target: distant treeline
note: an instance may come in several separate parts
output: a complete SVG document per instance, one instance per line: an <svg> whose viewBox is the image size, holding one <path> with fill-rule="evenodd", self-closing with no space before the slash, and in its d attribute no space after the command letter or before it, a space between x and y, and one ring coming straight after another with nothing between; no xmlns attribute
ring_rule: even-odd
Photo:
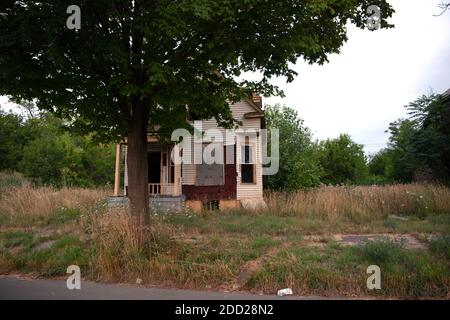
<svg viewBox="0 0 450 320"><path fill-rule="evenodd" d="M280 128L280 172L276 175L266 177L266 186L271 189L288 190L294 190L305 187L312 187L322 184L379 184L406 183L416 181L438 182L446 184L450 184L450 96L433 95L423 96L406 106L409 115L408 119L400 119L390 124L388 131L390 135L388 146L375 154L366 156L363 150L363 146L354 142L349 135L343 134L337 138L323 141L313 141L309 129L304 126L296 111L286 106L282 107L278 105L266 107L266 117L268 128L275 127Z"/></svg>
<svg viewBox="0 0 450 320"><path fill-rule="evenodd" d="M389 182L434 181L450 184L450 95L433 95L423 96L405 106L409 114L409 119L400 119L390 124L388 131L390 135L388 147L372 156L369 163L369 169L372 174L383 177Z"/></svg>
<svg viewBox="0 0 450 320"><path fill-rule="evenodd" d="M409 115L409 119L400 119L390 124L388 130L390 134L388 146L377 153L369 156L365 155L362 145L355 143L348 134L341 134L338 138L321 141L313 140L310 130L305 126L295 110L286 106L265 106L267 128L279 128L280 136L280 169L276 175L265 177L265 188L291 191L326 184L376 184L405 183L415 181L432 181L449 184L450 178L450 97L435 94L428 96L423 96L406 106ZM0 171L17 171L39 183L60 186L101 186L113 183L114 173L114 144L98 144L89 136L76 133L67 129L63 121L48 113L35 113L30 106L24 105L31 115L26 117L13 113L0 111Z"/></svg>
<svg viewBox="0 0 450 320"><path fill-rule="evenodd" d="M38 113L32 112L26 117L10 112L0 111L0 171L17 171L22 173L38 184L42 184L58 186L77 186L90 187L107 185L112 183L114 178L114 146L94 143L90 136L82 135L67 130L63 121L48 113Z"/></svg>

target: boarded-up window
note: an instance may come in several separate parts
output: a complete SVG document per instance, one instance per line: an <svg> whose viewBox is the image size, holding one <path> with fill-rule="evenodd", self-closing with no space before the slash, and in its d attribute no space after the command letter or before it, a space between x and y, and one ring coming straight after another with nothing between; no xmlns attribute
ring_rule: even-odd
<svg viewBox="0 0 450 320"><path fill-rule="evenodd" d="M207 163L197 164L196 167L196 181L195 186L209 186L224 185L224 175L223 158L223 154L220 156L222 157L221 161L217 161L218 163L207 164Z"/></svg>

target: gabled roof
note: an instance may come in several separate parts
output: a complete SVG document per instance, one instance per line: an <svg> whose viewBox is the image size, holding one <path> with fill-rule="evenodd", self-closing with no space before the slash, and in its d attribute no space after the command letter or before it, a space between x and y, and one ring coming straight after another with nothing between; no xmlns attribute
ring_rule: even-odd
<svg viewBox="0 0 450 320"><path fill-rule="evenodd" d="M450 96L450 88L441 95L445 97L446 96Z"/></svg>
<svg viewBox="0 0 450 320"><path fill-rule="evenodd" d="M256 104L252 99L245 99L244 101L248 103L256 112L263 114L264 112L261 108L261 107Z"/></svg>

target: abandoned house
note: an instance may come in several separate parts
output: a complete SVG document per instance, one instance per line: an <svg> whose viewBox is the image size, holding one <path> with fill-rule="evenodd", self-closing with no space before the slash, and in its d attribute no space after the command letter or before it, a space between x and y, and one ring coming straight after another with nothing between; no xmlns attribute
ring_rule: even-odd
<svg viewBox="0 0 450 320"><path fill-rule="evenodd" d="M260 132L264 127L264 114L262 107L261 97L253 94L252 99L244 100L229 105L234 118L239 121L240 125L232 140L222 141L218 147L222 150L222 163L216 163L208 164L203 161L199 163L192 161L178 163L172 159L172 151L174 144L170 145L159 143L157 135L149 133L147 137L148 165L148 190L150 198L150 208L158 210L179 210L186 208L195 211L206 209L229 209L243 207L252 209L264 206L263 193L262 164L261 157L262 151L261 136ZM114 196L110 198L110 203L127 203L128 181L128 170L126 160L127 145L126 141L116 146L116 158ZM216 120L201 120L202 130L215 129L225 135L225 129L218 126ZM192 139L191 145L194 150L196 141ZM246 135L247 130L255 134ZM200 148L204 148L205 144L201 142ZM181 150L182 154L189 150ZM123 163L124 168L120 170Z"/></svg>

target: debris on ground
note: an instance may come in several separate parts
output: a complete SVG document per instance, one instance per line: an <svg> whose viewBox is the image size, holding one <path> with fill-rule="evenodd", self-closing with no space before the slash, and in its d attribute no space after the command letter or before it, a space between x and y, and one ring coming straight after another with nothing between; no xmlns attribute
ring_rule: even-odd
<svg viewBox="0 0 450 320"><path fill-rule="evenodd" d="M288 295L293 295L293 292L291 288L286 288L284 289L278 290L277 295L278 296L280 297Z"/></svg>
<svg viewBox="0 0 450 320"><path fill-rule="evenodd" d="M388 218L402 221L408 221L409 219L408 217L396 215L392 214L393 215L389 215Z"/></svg>

